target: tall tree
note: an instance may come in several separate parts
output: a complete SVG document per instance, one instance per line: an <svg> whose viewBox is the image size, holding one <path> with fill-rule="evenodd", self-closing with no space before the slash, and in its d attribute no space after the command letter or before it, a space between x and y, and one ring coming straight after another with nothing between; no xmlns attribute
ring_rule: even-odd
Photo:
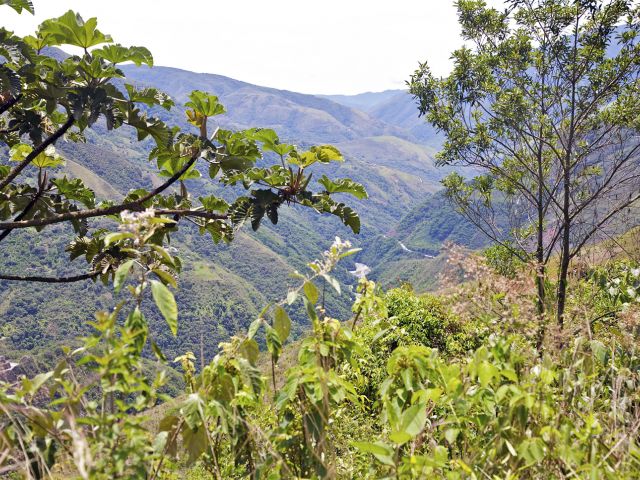
<svg viewBox="0 0 640 480"><path fill-rule="evenodd" d="M438 157L440 164L470 166L481 173L470 181L455 173L443 181L448 194L462 213L491 238L525 260L533 258L537 264L538 310L545 314L547 266L551 257L559 253L556 310L556 319L561 328L564 322L570 261L590 242L611 227L618 214L640 199L639 129L640 125L638 20L640 12L637 2L622 0L509 0L505 11L489 8L484 0L461 0L456 3L465 46L453 52L453 71L447 78L436 78L425 62L410 79L411 93L419 100L419 111L445 135L446 141Z"/></svg>

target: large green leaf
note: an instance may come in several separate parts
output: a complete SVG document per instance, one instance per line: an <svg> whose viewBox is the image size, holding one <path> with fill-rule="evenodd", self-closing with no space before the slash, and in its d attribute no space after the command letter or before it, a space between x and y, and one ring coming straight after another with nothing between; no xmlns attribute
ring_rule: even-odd
<svg viewBox="0 0 640 480"><path fill-rule="evenodd" d="M273 326L279 336L282 343L286 341L289 336L291 328L291 321L286 311L280 305L276 305L274 313L274 321Z"/></svg>
<svg viewBox="0 0 640 480"><path fill-rule="evenodd" d="M149 118L137 108L132 107L131 103L125 101L118 104L124 122L136 129L138 141L144 140L150 134L160 148L165 148L169 142L170 136L170 132L166 124L157 118Z"/></svg>
<svg viewBox="0 0 640 480"><path fill-rule="evenodd" d="M226 212L229 208L229 204L225 200L212 195L205 197L198 197L201 203L205 210L212 212L216 211L219 212Z"/></svg>
<svg viewBox="0 0 640 480"><path fill-rule="evenodd" d="M127 62L131 62L138 66L144 64L149 66L153 66L153 58L151 53L147 48L138 46L126 47L119 44L111 44L92 51L93 56L101 58L109 62L116 64Z"/></svg>
<svg viewBox="0 0 640 480"><path fill-rule="evenodd" d="M328 163L332 161L337 161L342 162L344 160L342 155L338 149L330 145L324 145L322 146L313 146L308 151L300 153L295 150L291 152L288 159L289 163L301 166L303 168L308 167L318 162L323 163Z"/></svg>
<svg viewBox="0 0 640 480"><path fill-rule="evenodd" d="M263 143L263 147L266 148L273 146L279 143L279 138L274 130L264 128L266 129L254 129L249 131L248 135L255 140L259 141Z"/></svg>
<svg viewBox="0 0 640 480"><path fill-rule="evenodd" d="M70 10L59 18L46 20L41 24L39 33L43 36L48 36L51 40L50 45L71 45L86 49L103 43L107 43L112 41L111 37L100 32L97 28L97 18L91 18L85 22L80 15Z"/></svg>
<svg viewBox="0 0 640 480"><path fill-rule="evenodd" d="M53 377L54 373L53 371L49 371L51 372L41 373L30 379L26 377L22 377L22 386L24 391L30 395L34 395L49 379Z"/></svg>
<svg viewBox="0 0 640 480"><path fill-rule="evenodd" d="M151 285L152 295L156 304L156 305L163 315L174 337L177 333L177 329L178 311L176 302L173 294L165 285L160 282L155 280L151 280Z"/></svg>
<svg viewBox="0 0 640 480"><path fill-rule="evenodd" d="M248 134L251 138L262 143L263 150L267 151L271 151L283 157L294 151L295 147L292 145L280 143L279 139L275 131L271 129L255 129L249 131Z"/></svg>
<svg viewBox="0 0 640 480"><path fill-rule="evenodd" d="M20 77L16 72L9 68L4 65L0 65L0 93L7 92L14 97L20 93L22 87Z"/></svg>
<svg viewBox="0 0 640 480"><path fill-rule="evenodd" d="M233 132L226 130L218 130L216 138L222 145L222 151L215 157L223 171L236 170L244 171L252 167L259 158L261 158L261 153L255 141L245 132Z"/></svg>
<svg viewBox="0 0 640 480"><path fill-rule="evenodd" d="M139 89L129 84L124 84L128 94L130 102L143 103L149 106L159 105L168 111L174 104L173 100L166 94L156 89L150 87Z"/></svg>
<svg viewBox="0 0 640 480"><path fill-rule="evenodd" d="M352 442L352 445L361 451L373 454L381 463L391 466L395 466L393 459L394 452L393 448L381 442Z"/></svg>
<svg viewBox="0 0 640 480"><path fill-rule="evenodd" d="M116 271L114 275L114 281L113 283L115 292L118 293L124 284L134 262L134 260L129 260L120 265Z"/></svg>
<svg viewBox="0 0 640 480"><path fill-rule="evenodd" d="M51 183L55 185L59 193L68 199L77 201L89 208L93 208L95 205L95 195L93 191L85 186L81 179L68 179L65 175L64 177L52 179Z"/></svg>
<svg viewBox="0 0 640 480"><path fill-rule="evenodd" d="M239 350L242 356L248 360L252 365L255 365L258 359L260 351L259 352L259 347L256 341L250 338L246 338L240 345Z"/></svg>
<svg viewBox="0 0 640 480"><path fill-rule="evenodd" d="M21 14L24 9L30 13L35 14L33 4L31 0L0 0L0 5L6 5L12 8L17 12Z"/></svg>
<svg viewBox="0 0 640 480"><path fill-rule="evenodd" d="M326 195L324 195L314 206L318 211L330 213L339 217L345 225L350 227L354 233L359 233L361 225L360 219L357 213L351 208L342 203L338 203L336 202Z"/></svg>
<svg viewBox="0 0 640 480"><path fill-rule="evenodd" d="M315 305L318 301L319 297L319 293L317 288L314 283L310 281L306 281L303 286L303 290L306 297L311 304Z"/></svg>
<svg viewBox="0 0 640 480"><path fill-rule="evenodd" d="M403 412L400 418L400 422L398 430L392 433L390 437L395 443L402 444L407 442L419 434L424 428L426 421L426 405L423 403L416 403Z"/></svg>
<svg viewBox="0 0 640 480"><path fill-rule="evenodd" d="M426 420L426 413L427 409L425 403L417 403L405 411L402 416L402 428L413 437L417 436L424 428Z"/></svg>
<svg viewBox="0 0 640 480"><path fill-rule="evenodd" d="M267 349L277 363L282 351L282 340L276 330L267 324L264 324L265 328L265 334Z"/></svg>
<svg viewBox="0 0 640 480"><path fill-rule="evenodd" d="M64 158L58 154L53 146L49 146L43 152L39 154L32 160L31 164L39 168L57 167L65 163ZM10 159L13 161L21 162L29 156L33 150L32 146L25 144L18 144L10 149Z"/></svg>
<svg viewBox="0 0 640 480"><path fill-rule="evenodd" d="M365 199L369 197L363 185L346 178L333 181L324 174L318 182L323 186L328 193L347 193L352 195L359 199Z"/></svg>
<svg viewBox="0 0 640 480"><path fill-rule="evenodd" d="M190 108L197 113L204 116L209 117L225 113L225 109L223 105L218 102L218 97L201 91L195 90L189 96L189 101L185 103L185 106Z"/></svg>

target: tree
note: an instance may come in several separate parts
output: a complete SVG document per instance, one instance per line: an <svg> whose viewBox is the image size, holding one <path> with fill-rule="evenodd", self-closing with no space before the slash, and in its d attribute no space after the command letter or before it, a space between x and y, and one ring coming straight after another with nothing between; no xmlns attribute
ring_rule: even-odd
<svg viewBox="0 0 640 480"><path fill-rule="evenodd" d="M470 166L481 173L470 181L455 173L443 181L448 194L462 212L495 242L509 248L523 260L535 259L537 265L538 311L545 315L547 266L553 255L559 254L556 309L556 319L561 328L564 322L569 268L572 259L589 243L611 230L613 219L640 199L639 123L638 77L640 73L640 48L637 37L640 11L636 3L624 0L509 0L505 11L489 8L483 0L460 0L457 5L465 46L453 52L454 69L447 78L436 78L425 62L410 79L411 93L419 100L419 111L445 135L446 141L438 157L440 164Z"/></svg>
<svg viewBox="0 0 640 480"><path fill-rule="evenodd" d="M175 107L172 98L154 88L139 88L126 82L120 63L153 66L152 54L144 47L124 47L99 30L95 18L85 20L71 10L60 17L44 21L33 36L20 37L5 29L0 29L0 149L3 161L0 165L0 243L15 230L33 227L38 231L55 224L71 224L76 235L68 247L72 260L83 255L91 266L87 273L68 277L26 276L0 272L0 280L48 282L69 282L100 278L105 282L118 275L119 268L139 259L126 245L131 232L110 233L114 220L126 223L129 214L147 211L165 228L155 231L153 240L158 248L154 258L148 258L150 268L156 268L159 280L166 285L180 267L164 260L163 242L185 219L197 225L201 233L209 233L215 242L231 241L237 228L249 219L255 231L265 216L276 225L280 206L294 204L336 215L357 234L360 227L359 217L351 208L332 199L332 193L349 193L363 199L367 194L362 186L348 179L331 180L323 176L318 189L314 193L310 171L318 165L343 160L339 150L329 145L315 146L305 151L281 141L273 130L256 128L243 131L210 130L208 119L226 112L217 97L201 91L193 91L184 107L193 131L184 131L155 117L154 112ZM55 151L55 144L63 140L76 142L84 141L84 133L98 123L109 129L132 128L138 141L150 146L149 160L157 163L157 173L163 180L156 188L132 190L121 203L97 199L96 194L79 179L58 174L56 169L65 159ZM195 180L203 181L199 166L207 166L209 178L229 202L218 196L202 196L195 200L192 190L200 193ZM81 53L61 59L50 53L52 47L71 46ZM33 13L31 2L23 0L2 0L0 4ZM241 185L247 194L238 196L237 185Z"/></svg>

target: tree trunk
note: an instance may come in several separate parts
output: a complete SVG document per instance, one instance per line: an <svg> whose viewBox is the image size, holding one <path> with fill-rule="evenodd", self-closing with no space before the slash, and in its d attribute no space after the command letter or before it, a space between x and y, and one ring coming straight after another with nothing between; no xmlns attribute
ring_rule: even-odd
<svg viewBox="0 0 640 480"><path fill-rule="evenodd" d="M563 207L562 217L563 219L562 226L563 230L560 263L560 269L558 281L557 300L557 324L562 331L564 324L564 317L566 301L569 265L571 260L570 251L570 236L571 232L570 203L570 176L569 167L570 163L568 159L564 168L564 184ZM570 151L567 157L570 158Z"/></svg>
<svg viewBox="0 0 640 480"><path fill-rule="evenodd" d="M538 161L539 178L538 181L538 203L537 207L538 213L537 225L536 272L537 300L537 312L542 322L545 312L545 299L546 295L545 288L546 271L545 266L544 243L544 217L543 194L543 184L544 180L542 170L542 161L540 157Z"/></svg>
<svg viewBox="0 0 640 480"><path fill-rule="evenodd" d="M571 82L570 119L570 124L568 139L566 145L566 154L562 165L563 183L562 216L562 225L563 231L561 251L561 261L557 294L557 322L561 331L564 325L564 318L566 303L568 272L570 260L571 216L571 165L575 136L576 123L575 125L577 103L576 100L576 92L578 84L576 71L577 67L577 54L578 48L580 9L576 9L576 16L573 37L573 58L572 62L573 70Z"/></svg>
<svg viewBox="0 0 640 480"><path fill-rule="evenodd" d="M560 328L562 330L564 323L564 317L566 305L567 288L568 280L568 271L570 262L568 249L563 244L563 250L559 277L557 307L557 321Z"/></svg>
<svg viewBox="0 0 640 480"><path fill-rule="evenodd" d="M538 206L537 244L536 255L536 283L537 293L536 304L539 323L536 342L536 347L539 351L543 344L546 331L546 271L544 259L544 239L543 235L544 221L544 215L541 201Z"/></svg>

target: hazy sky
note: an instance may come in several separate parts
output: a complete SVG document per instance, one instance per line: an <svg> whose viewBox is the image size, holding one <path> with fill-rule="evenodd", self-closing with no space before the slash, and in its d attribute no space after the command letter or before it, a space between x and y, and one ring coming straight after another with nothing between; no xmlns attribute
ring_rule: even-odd
<svg viewBox="0 0 640 480"><path fill-rule="evenodd" d="M112 35L114 40L125 45L144 45L152 51L156 65L172 66L199 72L215 73L257 84L307 93L346 94L402 88L420 60L428 60L435 72L444 74L448 71L450 52L461 44L453 0L179 0L34 0L37 15L17 14L4 6L0 11L0 25L22 34L31 33L43 19L60 15L71 8L86 18L96 16L101 30Z"/></svg>

